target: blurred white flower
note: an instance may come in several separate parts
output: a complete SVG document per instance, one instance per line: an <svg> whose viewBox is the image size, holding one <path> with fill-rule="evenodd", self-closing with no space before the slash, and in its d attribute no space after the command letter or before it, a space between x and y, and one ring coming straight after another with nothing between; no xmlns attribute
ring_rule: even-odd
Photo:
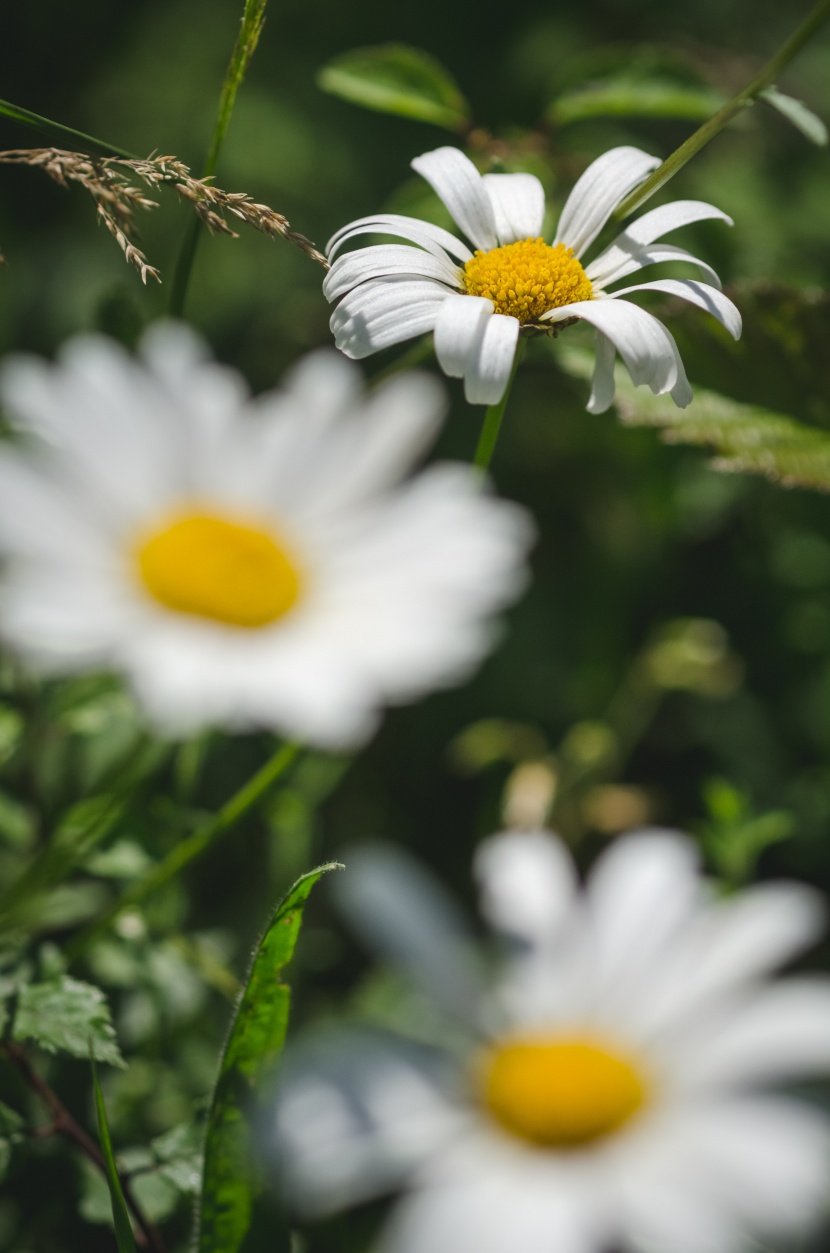
<svg viewBox="0 0 830 1253"><path fill-rule="evenodd" d="M830 1067L830 980L810 975L771 984L770 973L816 939L824 919L817 895L797 884L768 884L720 898L700 879L693 843L675 832L642 831L623 837L603 856L584 890L578 885L569 854L560 841L544 832L510 833L485 842L476 860L485 916L509 941L506 962L490 991L479 990L457 930L441 927L442 908L424 910L418 873L411 880L425 934L402 952L416 928L405 875L389 873L389 854L373 862L358 856L350 891L353 916L393 940L396 958L421 969L422 991L432 986L457 1020L444 1045L408 1046L401 1037L376 1035L372 1042L337 1035L316 1056L313 1042L287 1062L277 1110L277 1136L287 1193L312 1215L398 1187L404 1191L379 1239L383 1253L590 1253L616 1248L695 1253L733 1253L752 1237L775 1238L803 1228L825 1207L830 1173L830 1131L826 1117L798 1100L762 1090Z"/></svg>
<svg viewBox="0 0 830 1253"><path fill-rule="evenodd" d="M211 361L203 344L184 327L162 324L146 335L140 361L102 337L78 337L66 347L57 366L26 358L12 359L1 372L0 396L24 438L0 451L0 554L7 560L0 604L0 633L47 672L109 667L126 673L151 718L173 734L207 723L236 728L264 726L329 747L352 744L374 729L382 703L408 700L463 677L492 644L491 613L514 598L525 579L521 563L530 539L530 522L519 508L490 497L469 467L438 464L403 484L401 480L433 439L445 408L441 389L426 376L406 374L364 398L357 370L332 352L309 356L290 374L283 389L252 399L240 375Z"/></svg>
<svg viewBox="0 0 830 1253"><path fill-rule="evenodd" d="M581 259L619 204L661 162L634 147L613 148L593 162L578 180L564 205L552 246L541 238L546 201L540 180L527 173L482 175L459 149L443 147L412 160L412 167L430 183L476 251L432 223L400 215L379 213L353 222L338 230L326 247L332 266L323 286L329 300L341 299L330 320L337 348L357 359L432 330L438 362L447 376L464 378L466 400L477 405L498 403L507 385L521 328L584 319L596 328L596 365L588 410L602 413L614 400L614 351L620 352L635 385L648 385L655 394L670 392L678 407L686 407L693 398L673 336L657 318L622 298L638 291L655 291L680 297L712 313L736 339L741 333L741 318L733 303L721 293L719 280L712 268L683 249L657 241L679 227L706 218L732 219L712 205L697 201L677 201L649 211L629 225L601 254L583 268ZM606 288L647 265L677 260L695 265L709 280L663 279L610 291ZM398 236L416 245L380 245L361 248L338 257L343 245L362 234Z"/></svg>

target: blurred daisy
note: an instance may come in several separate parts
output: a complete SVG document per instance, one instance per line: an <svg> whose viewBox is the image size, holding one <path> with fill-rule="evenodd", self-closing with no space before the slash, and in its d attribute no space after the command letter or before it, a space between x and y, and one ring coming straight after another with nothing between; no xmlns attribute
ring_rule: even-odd
<svg viewBox="0 0 830 1253"><path fill-rule="evenodd" d="M602 413L614 400L614 354L619 351L635 384L647 384L655 394L670 392L677 406L686 407L693 398L673 336L657 318L621 297L647 290L680 297L712 313L736 339L741 333L741 318L733 303L722 294L716 272L683 249L657 241L679 227L705 218L732 219L712 205L697 201L677 201L651 210L636 220L587 266L581 260L618 205L661 162L634 147L613 148L593 162L578 180L564 205L552 245L541 237L546 200L540 180L527 173L481 175L469 159L456 148L443 147L414 159L411 166L429 182L475 250L430 222L392 214L376 214L348 224L333 236L327 247L332 266L323 286L327 298L340 301L330 320L336 344L349 357L359 358L432 330L438 363L448 376L463 378L469 403L493 405L504 396L520 331L583 319L596 329L596 364L588 410ZM662 279L607 291L608 286L655 262L690 262L709 280ZM344 244L363 234L398 236L416 245L376 245L338 256Z"/></svg>
<svg viewBox="0 0 830 1253"><path fill-rule="evenodd" d="M732 1253L751 1237L774 1238L804 1227L825 1206L830 1168L828 1120L802 1102L760 1090L830 1066L830 981L810 975L771 984L770 973L817 937L823 920L816 895L797 885L772 883L720 899L699 879L693 843L676 833L649 831L622 837L600 861L585 889L579 888L567 849L547 832L513 833L486 841L476 861L486 918L510 941L506 963L493 985L477 991L467 950L440 920L444 907L426 909L420 876L390 871L389 859L352 858L340 890L351 880L351 911L363 924L379 915L398 956L422 972L422 982L458 1020L442 1046L408 1045L401 1037L335 1038L314 1057L313 1044L287 1063L276 1117L288 1191L312 1214L396 1188L406 1191L380 1236L384 1253L599 1253L611 1248L669 1250L673 1253ZM423 1037L429 1014L422 1007L415 1022Z"/></svg>
<svg viewBox="0 0 830 1253"><path fill-rule="evenodd" d="M399 482L435 436L445 404L441 391L430 378L409 374L362 398L357 370L332 352L307 357L281 389L252 400L240 375L209 360L204 346L183 327L162 324L147 335L139 362L104 337L82 337L70 342L56 366L23 357L7 363L0 380L1 400L25 436L20 446L0 452L0 552L8 561L0 603L0 633L23 653L52 673L106 667L125 672L151 717L174 734L207 723L239 728L265 726L323 745L348 745L371 732L383 702L413 699L433 687L458 681L485 654L492 640L490 615L518 594L531 527L522 510L490 497L467 466L436 465L405 484Z"/></svg>

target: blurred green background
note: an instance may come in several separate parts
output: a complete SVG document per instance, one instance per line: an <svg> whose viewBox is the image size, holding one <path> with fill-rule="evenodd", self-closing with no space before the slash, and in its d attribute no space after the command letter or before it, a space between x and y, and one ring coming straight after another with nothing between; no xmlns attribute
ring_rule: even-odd
<svg viewBox="0 0 830 1253"><path fill-rule="evenodd" d="M514 817L555 791L554 819L586 860L605 838L645 821L697 830L714 867L732 877L785 873L830 886L830 502L823 496L714 472L703 450L665 445L657 433L586 413L587 384L563 368L559 347L591 345L580 327L556 342L534 341L516 385L492 474L499 491L528 505L539 524L532 582L489 661L466 686L389 714L371 746L353 763L308 757L272 801L139 916L127 916L80 970L108 989L130 1069L105 1077L115 1144L135 1147L188 1123L205 1103L237 978L268 908L299 871L367 837L393 840L417 852L470 904L469 857L477 839L499 826L506 797ZM359 46L399 40L428 50L449 68L472 105L479 150L540 173L556 208L585 164L614 143L634 143L664 157L692 131L692 120L601 117L537 131L538 120L558 94L625 64L687 80L724 97L738 89L791 33L803 10L759 0L670 6L661 1L463 5L272 0L261 44L241 93L217 171L217 184L273 206L320 246L345 221L384 208L437 212L407 168L412 156L453 139L437 127L365 111L319 91L314 76L331 57ZM681 346L691 383L830 429L830 306L823 292L830 263L830 157L760 104L716 140L659 197L709 199L735 218L735 230L706 222L676 238L716 265L745 316L745 338L735 347L700 313L660 304ZM138 153L174 154L198 170L212 130L218 92L241 15L237 0L90 0L79 6L45 0L0 11L0 96ZM141 288L80 189L60 190L37 171L0 166L0 349L51 353L67 334L100 327L132 342L143 325L164 313L188 212L168 191L142 223L144 249L166 282ZM241 229L239 239L202 238L186 312L223 359L239 367L258 390L273 385L299 353L330 342L319 268L296 250ZM99 778L101 756L134 717L128 702L105 685L34 688L5 668L0 722L33 716L38 733L22 748L12 734L0 780L0 869L11 876L57 818ZM180 750L112 838L122 857L85 866L81 896L42 922L39 939L59 939L172 844L199 814L215 807L264 759L265 736L228 741L212 736ZM53 1137L16 1154L0 1202L0 1248L19 1253L112 1250L106 1196ZM340 928L319 888L293 969L298 1022L328 1014L360 977L364 960ZM809 45L778 85L830 119L830 29ZM154 1173L145 1190L175 1249L187 1247L188 1190ZM450 383L453 408L436 455L470 458L481 420ZM52 1079L69 1105L92 1126L85 1064L50 1061ZM37 134L0 118L0 149L40 145ZM362 1227L326 1231L320 1247L355 1245ZM247 1253L274 1248L266 1216ZM5 1074L0 1095L19 1109L26 1099ZM364 364L369 375L395 361L399 348Z"/></svg>

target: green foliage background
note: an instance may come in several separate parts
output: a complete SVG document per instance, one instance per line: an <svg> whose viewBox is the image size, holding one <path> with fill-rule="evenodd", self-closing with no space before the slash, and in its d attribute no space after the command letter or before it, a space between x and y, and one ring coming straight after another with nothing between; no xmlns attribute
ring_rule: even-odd
<svg viewBox="0 0 830 1253"><path fill-rule="evenodd" d="M503 788L517 762L545 759L561 777L555 820L584 857L633 819L697 829L714 866L727 878L784 873L830 887L830 500L823 494L711 469L706 449L660 440L666 411L623 389L619 414L587 415L581 327L556 342L534 341L518 379L493 469L499 491L530 506L539 526L532 587L510 616L498 649L469 685L389 714L371 746L353 763L306 756L268 802L193 867L84 950L70 974L106 989L127 1069L100 1068L113 1141L147 1210L164 1223L171 1250L186 1248L197 1177L192 1120L205 1112L236 991L261 926L296 875L371 835L412 848L469 902L468 865L476 840L499 825ZM702 0L680 7L657 1L454 5L272 0L263 37L238 102L217 171L218 185L270 204L321 246L342 223L380 208L436 213L407 166L412 156L453 139L436 126L362 110L318 90L314 76L332 58L357 47L395 40L423 48L447 65L508 167L538 172L556 205L587 162L612 144L631 142L666 156L693 128L689 118L588 117L557 127L556 97L624 64L726 97L786 38L800 15L770 0ZM830 432L830 156L759 104L684 170L661 198L707 198L735 217L735 231L707 222L683 234L720 271L745 318L745 336L736 347L702 313L668 308L693 386ZM173 153L198 169L211 134L218 93L240 17L238 0L89 0L80 6L45 0L0 12L0 96L139 153ZM142 289L80 190L62 191L35 171L0 167L0 348L51 353L67 334L97 326L132 343L143 325L164 312L188 215L171 193L144 222L144 248L166 283ZM106 772L138 733L134 710L107 681L36 686L4 662L0 678L0 874L9 882L83 798L103 792ZM242 783L267 755L267 736L230 740L212 735L153 760L144 787L80 857L81 869L28 917L30 978L42 983L66 977L53 952ZM330 342L318 267L288 245L246 233L201 240L187 315L258 390L273 385L301 351ZM108 1192L54 1136L21 1146L18 1129L0 1212L0 1249L21 1253L112 1250ZM362 979L363 959L330 912L324 886L317 889L290 973L297 1023L328 1014ZM821 34L778 85L830 118L830 32ZM95 1128L93 1095L86 1061L40 1054L40 1064L77 1118ZM470 459L479 423L451 384L454 407L436 455ZM359 1248L372 1211L317 1231L320 1248ZM274 1249L278 1202L266 1199L244 1249ZM1 1073L0 1098L28 1118L35 1110L12 1072ZM0 148L37 145L34 134L0 118ZM365 365L373 374L396 359L396 349Z"/></svg>

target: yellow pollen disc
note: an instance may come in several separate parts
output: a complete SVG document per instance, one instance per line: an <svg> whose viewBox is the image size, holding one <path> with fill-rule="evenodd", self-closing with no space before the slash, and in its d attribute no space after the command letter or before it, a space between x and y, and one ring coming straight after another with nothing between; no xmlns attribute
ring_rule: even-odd
<svg viewBox="0 0 830 1253"><path fill-rule="evenodd" d="M504 1129L536 1146L548 1148L577 1148L602 1138L622 1127L646 1102L648 1094L644 1078L630 1059L591 1040L573 1039L520 1038L494 1049L485 1058L481 1079L483 1100L491 1114Z"/></svg>
<svg viewBox="0 0 830 1253"><path fill-rule="evenodd" d="M522 323L535 322L548 310L592 298L594 289L581 264L570 249L561 244L551 246L538 238L520 241L485 252L477 251L464 267L463 282L469 294L488 298L495 304L495 312L516 318Z"/></svg>
<svg viewBox="0 0 830 1253"><path fill-rule="evenodd" d="M267 528L219 516L194 512L177 516L141 541L136 550L137 566L145 589L159 602L173 610L244 628L259 628L275 622L291 609L301 592L301 580L294 563Z"/></svg>

